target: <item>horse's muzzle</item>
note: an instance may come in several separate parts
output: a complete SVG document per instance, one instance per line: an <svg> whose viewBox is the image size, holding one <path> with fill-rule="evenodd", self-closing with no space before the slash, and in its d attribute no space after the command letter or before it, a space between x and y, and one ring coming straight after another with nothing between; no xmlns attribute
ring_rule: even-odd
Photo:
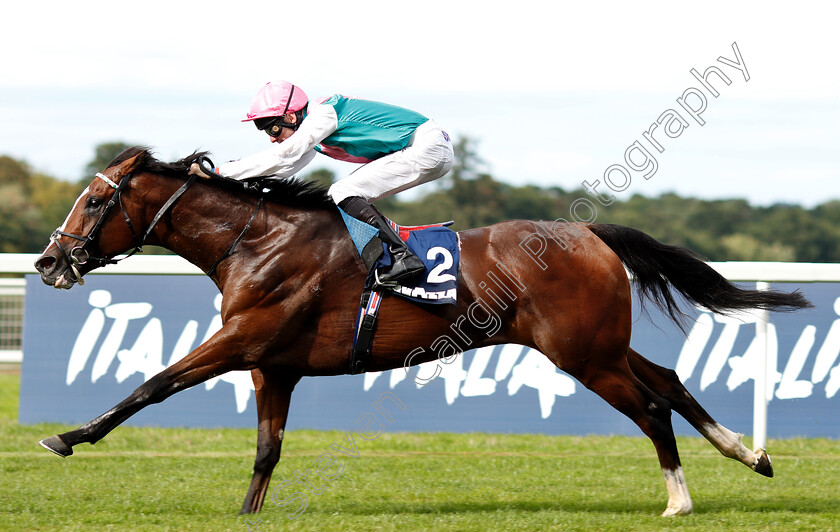
<svg viewBox="0 0 840 532"><path fill-rule="evenodd" d="M36 261L34 265L44 283L59 289L70 289L76 283L83 284L82 273L71 264L70 264L59 254L54 254L47 249Z"/></svg>

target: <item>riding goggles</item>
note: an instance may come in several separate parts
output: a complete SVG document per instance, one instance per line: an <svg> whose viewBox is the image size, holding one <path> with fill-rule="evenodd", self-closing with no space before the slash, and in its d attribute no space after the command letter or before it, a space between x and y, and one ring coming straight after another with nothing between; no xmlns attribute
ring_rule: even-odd
<svg viewBox="0 0 840 532"><path fill-rule="evenodd" d="M259 118L254 120L255 125L259 130L264 131L271 137L278 137L281 133L283 128L290 128L296 131L298 124L283 121L283 116L280 117L271 117Z"/></svg>

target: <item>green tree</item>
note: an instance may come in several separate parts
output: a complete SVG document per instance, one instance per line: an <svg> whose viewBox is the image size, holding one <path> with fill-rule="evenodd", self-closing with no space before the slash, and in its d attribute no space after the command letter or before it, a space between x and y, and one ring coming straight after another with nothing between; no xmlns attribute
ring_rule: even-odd
<svg viewBox="0 0 840 532"><path fill-rule="evenodd" d="M52 230L60 225L78 194L74 185L33 172L27 163L5 156L0 156L0 252L37 252L43 249Z"/></svg>
<svg viewBox="0 0 840 532"><path fill-rule="evenodd" d="M114 142L101 144L96 147L94 159L87 166L88 175L77 183L70 183L32 170L28 164L8 156L0 156L0 252L40 252L49 240L49 236L54 229L61 225L81 192L91 182L93 174L104 169L111 160L128 145Z"/></svg>
<svg viewBox="0 0 840 532"><path fill-rule="evenodd" d="M328 169L322 168L311 171L302 178L308 181L314 181L324 188L328 188L335 180L335 173Z"/></svg>
<svg viewBox="0 0 840 532"><path fill-rule="evenodd" d="M39 252L48 241L47 234L43 235L41 218L39 210L27 197L23 186L17 183L0 185L0 239L0 252L5 253Z"/></svg>
<svg viewBox="0 0 840 532"><path fill-rule="evenodd" d="M448 175L449 180L454 183L463 180L468 180L477 178L485 166L486 168L486 162L478 155L477 140L467 136L461 136L453 145L454 159L452 168Z"/></svg>
<svg viewBox="0 0 840 532"><path fill-rule="evenodd" d="M813 210L813 214L818 218L826 221L832 224L836 227L840 228L840 199L836 200L832 200L817 206Z"/></svg>
<svg viewBox="0 0 840 532"><path fill-rule="evenodd" d="M711 260L763 260L827 262L840 262L840 200L831 200L810 209L795 205L778 204L767 207L755 207L740 199L710 201L670 194L652 198L636 195L608 206L598 205L598 222L619 224L637 228L668 244L685 246ZM455 144L456 159L452 171L424 196L411 201L393 197L377 202L377 207L399 224L416 225L455 219L455 230L476 227L511 219L550 220L569 217L569 207L576 199L587 196L584 190L565 191L557 187L516 186L496 180L486 169L474 139L462 136ZM113 158L129 146L121 142L110 142L97 145L84 178L74 185L33 171L26 162L0 155L0 252L39 252L45 245L52 230L62 223L84 186L90 183L95 173L104 170ZM336 177L329 169L317 169L303 177L328 187ZM161 248L149 248L152 253Z"/></svg>
<svg viewBox="0 0 840 532"><path fill-rule="evenodd" d="M75 202L88 183L84 182L73 183L56 179L43 174L36 173L31 175L32 191L30 195L30 200L40 213L42 232L54 229L62 224Z"/></svg>
<svg viewBox="0 0 840 532"><path fill-rule="evenodd" d="M31 189L30 177L31 171L29 167L25 162L19 161L7 156L0 156L0 185L18 185L24 193L29 193Z"/></svg>
<svg viewBox="0 0 840 532"><path fill-rule="evenodd" d="M776 261L787 262L794 261L796 257L796 253L792 246L781 244L777 242L773 242L768 244L760 241L753 236L741 233L732 233L721 238L721 243L725 251L723 255L725 260L746 261Z"/></svg>

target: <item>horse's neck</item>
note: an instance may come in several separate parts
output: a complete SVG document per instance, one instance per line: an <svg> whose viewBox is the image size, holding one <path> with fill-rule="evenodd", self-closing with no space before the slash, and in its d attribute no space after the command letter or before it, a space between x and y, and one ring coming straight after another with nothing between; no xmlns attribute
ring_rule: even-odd
<svg viewBox="0 0 840 532"><path fill-rule="evenodd" d="M324 211L309 211L295 207L281 205L264 200L261 204L258 196L237 194L198 183L186 193L172 209L179 212L170 226L156 232L160 245L186 259L207 272L226 254L233 243L243 234L243 240L236 245L238 250L250 240L270 232L280 226L287 225L292 233L309 230L316 226L328 229L341 223L337 214ZM319 235L329 238L339 238L336 227L326 233L319 231ZM249 229L244 231L250 220L252 224Z"/></svg>

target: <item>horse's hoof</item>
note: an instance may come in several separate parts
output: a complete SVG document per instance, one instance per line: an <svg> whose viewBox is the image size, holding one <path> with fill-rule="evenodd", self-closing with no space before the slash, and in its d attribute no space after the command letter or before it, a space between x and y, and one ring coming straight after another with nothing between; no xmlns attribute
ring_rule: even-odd
<svg viewBox="0 0 840 532"><path fill-rule="evenodd" d="M757 458L754 467L753 466L754 471L767 477L773 477L774 475L771 461L765 450L762 448L755 451Z"/></svg>
<svg viewBox="0 0 840 532"><path fill-rule="evenodd" d="M66 457L72 455L73 453L72 447L68 446L61 440L59 436L53 436L39 441L39 444L46 449L62 457Z"/></svg>
<svg viewBox="0 0 840 532"><path fill-rule="evenodd" d="M689 515L693 512L693 508L691 504L683 506L671 507L672 506L667 507L665 511L660 515L663 517L671 517L676 516Z"/></svg>

